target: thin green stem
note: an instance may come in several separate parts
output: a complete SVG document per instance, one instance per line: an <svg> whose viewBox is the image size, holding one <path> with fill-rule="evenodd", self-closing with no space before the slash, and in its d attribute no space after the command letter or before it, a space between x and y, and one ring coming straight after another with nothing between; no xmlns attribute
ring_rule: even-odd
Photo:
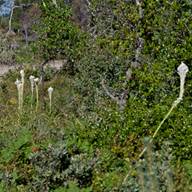
<svg viewBox="0 0 192 192"><path fill-rule="evenodd" d="M34 94L33 89L31 89L31 110L33 107L33 100Z"/></svg>
<svg viewBox="0 0 192 192"><path fill-rule="evenodd" d="M18 109L20 113L21 111L21 92L19 88L18 90Z"/></svg>
<svg viewBox="0 0 192 192"><path fill-rule="evenodd" d="M172 105L172 106L168 112L165 116L163 120L162 120L157 128L154 133L148 144L139 155L139 157L138 155L139 159L141 158L146 151L148 147L153 141L159 131L161 127L164 123L167 118L168 118L175 107L179 104L181 100L179 100L177 99Z"/></svg>
<svg viewBox="0 0 192 192"><path fill-rule="evenodd" d="M49 106L50 104L49 108L50 106L50 114L52 110L52 95L50 93L50 101Z"/></svg>
<svg viewBox="0 0 192 192"><path fill-rule="evenodd" d="M141 158L148 148L150 144L152 144L153 141L159 131L163 124L170 115L174 108L176 108L177 105L181 102L182 98L176 98L178 99L174 101L170 109L163 119L160 123L156 130L155 131L152 137L149 142L139 155L138 158L139 159ZM123 182L124 183L125 183L127 179L130 174L130 170L124 179Z"/></svg>
<svg viewBox="0 0 192 192"><path fill-rule="evenodd" d="M39 96L38 87L37 83L35 83L36 93L36 113L38 111L39 101Z"/></svg>

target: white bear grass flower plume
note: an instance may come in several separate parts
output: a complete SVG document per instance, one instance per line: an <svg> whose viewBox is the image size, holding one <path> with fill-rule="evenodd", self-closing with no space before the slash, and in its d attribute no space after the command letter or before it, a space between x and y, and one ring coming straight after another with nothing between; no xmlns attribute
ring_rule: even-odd
<svg viewBox="0 0 192 192"><path fill-rule="evenodd" d="M150 145L153 141L153 140L156 136L161 127L165 121L169 116L175 107L180 103L183 98L184 91L184 87L186 75L189 70L187 65L182 62L177 69L177 71L180 77L180 90L179 97L173 102L172 106L159 125L153 135L150 141L149 142ZM141 158L147 149L147 145L141 153L140 152L139 158Z"/></svg>
<svg viewBox="0 0 192 192"><path fill-rule="evenodd" d="M18 96L18 109L20 113L22 110L22 82L21 81L17 79L15 82L16 88L17 86Z"/></svg>
<svg viewBox="0 0 192 192"><path fill-rule="evenodd" d="M170 115L174 108L176 108L178 104L182 101L184 93L184 86L187 72L189 71L188 67L184 62L180 62L182 63L178 66L177 71L178 75L179 73L180 79L180 91L179 96L173 103L170 109L163 119L160 123L158 127L157 128L149 141L149 142L139 155L138 158L139 160L142 157L147 150L150 145L153 141L161 127L165 121ZM130 172L129 172L124 179L123 183L125 183L128 177Z"/></svg>
<svg viewBox="0 0 192 192"><path fill-rule="evenodd" d="M53 88L51 87L48 88L49 102L49 108L51 114L52 108L52 98Z"/></svg>
<svg viewBox="0 0 192 192"><path fill-rule="evenodd" d="M38 91L39 78L35 78L34 80L36 93L36 112L38 110L39 102L39 89Z"/></svg>
<svg viewBox="0 0 192 192"><path fill-rule="evenodd" d="M24 79L25 75L24 70L20 70L21 80L21 81L23 84L24 87Z"/></svg>
<svg viewBox="0 0 192 192"><path fill-rule="evenodd" d="M18 97L18 109L21 114L23 107L24 88L24 81L25 81L24 79L25 75L24 70L20 70L21 80L18 80L18 78L15 82L16 87L17 85Z"/></svg>
<svg viewBox="0 0 192 192"><path fill-rule="evenodd" d="M179 99L181 99L182 101L184 92L184 87L186 75L189 70L187 65L186 64L182 62L177 69L177 71L180 77L180 90Z"/></svg>
<svg viewBox="0 0 192 192"><path fill-rule="evenodd" d="M33 103L34 93L34 89L35 83L34 80L36 78L32 75L31 74L29 78L31 85L31 108L33 107Z"/></svg>
<svg viewBox="0 0 192 192"><path fill-rule="evenodd" d="M24 81L25 75L24 70L20 70L21 80L21 105L23 106L24 90L24 86L25 80Z"/></svg>

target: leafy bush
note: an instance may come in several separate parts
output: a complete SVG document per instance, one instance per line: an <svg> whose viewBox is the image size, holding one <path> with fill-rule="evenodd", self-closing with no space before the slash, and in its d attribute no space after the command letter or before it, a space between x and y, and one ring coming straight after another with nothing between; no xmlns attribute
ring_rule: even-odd
<svg viewBox="0 0 192 192"><path fill-rule="evenodd" d="M0 64L7 65L12 65L16 63L16 54L14 50L10 48L12 46L10 45L14 43L14 40L12 39L7 38L4 33L3 34L0 30Z"/></svg>
<svg viewBox="0 0 192 192"><path fill-rule="evenodd" d="M48 1L44 1L41 5L41 9L42 13L40 23L41 28L37 29L39 36L39 38L36 45L34 50L37 50L41 57L45 58L43 59L48 59L63 58L67 59L70 64L71 61L74 65L74 60L76 57L76 60L81 53L79 50L79 47L83 47L84 41L85 36L80 30L71 20L72 16L70 6L66 4L61 1L57 1L58 6L56 7L52 2Z"/></svg>
<svg viewBox="0 0 192 192"><path fill-rule="evenodd" d="M40 191L45 190L55 189L62 186L67 188L69 183L70 185L70 181L74 181L81 188L87 187L91 185L92 179L92 175L93 167L95 163L95 160L90 158L87 154L75 154L73 155L68 153L67 149L61 145L62 146L53 146L55 147L50 146L46 149L33 154L30 158L30 162L34 169L34 176L30 184L32 189L35 191L40 190Z"/></svg>

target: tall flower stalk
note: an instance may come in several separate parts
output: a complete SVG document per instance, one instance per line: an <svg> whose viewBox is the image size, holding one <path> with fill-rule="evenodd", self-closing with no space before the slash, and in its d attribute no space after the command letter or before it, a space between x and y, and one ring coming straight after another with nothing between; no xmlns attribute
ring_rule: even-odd
<svg viewBox="0 0 192 192"><path fill-rule="evenodd" d="M186 75L189 70L187 65L186 64L182 62L177 69L177 73L179 74L180 78L180 91L179 96L173 103L170 109L163 119L160 123L153 135L149 142L149 144L151 144L156 136L161 127L165 121L169 116L173 110L173 109L177 107L178 104L182 101L184 92L184 87ZM140 152L139 158L141 158L147 149L148 146L146 146L141 153Z"/></svg>
<svg viewBox="0 0 192 192"><path fill-rule="evenodd" d="M51 87L48 88L49 102L49 108L51 114L52 108L52 98L53 88Z"/></svg>
<svg viewBox="0 0 192 192"><path fill-rule="evenodd" d="M36 93L36 113L38 111L39 101L39 89L38 91L39 78L35 78L34 80Z"/></svg>
<svg viewBox="0 0 192 192"><path fill-rule="evenodd" d="M31 108L33 108L33 102L34 94L34 90L35 82L34 81L35 77L31 75L29 78L31 85Z"/></svg>
<svg viewBox="0 0 192 192"><path fill-rule="evenodd" d="M174 108L176 108L178 104L182 101L184 93L184 86L187 72L189 71L188 66L184 63L183 62L178 66L177 71L177 72L180 77L180 91L179 96L173 103L170 109L163 119L160 123L158 127L157 128L149 141L149 142L139 155L138 158L140 159L144 154L147 150L148 148L152 143L154 139L157 135L157 134L165 121L170 115ZM124 179L123 183L125 183L129 175L129 172Z"/></svg>
<svg viewBox="0 0 192 192"><path fill-rule="evenodd" d="M21 81L17 79L15 82L16 88L17 86L18 96L18 109L20 113L22 110L22 85Z"/></svg>
<svg viewBox="0 0 192 192"><path fill-rule="evenodd" d="M20 71L21 79L21 106L23 107L24 94L24 90L25 78L24 80L25 76L24 70L22 70Z"/></svg>

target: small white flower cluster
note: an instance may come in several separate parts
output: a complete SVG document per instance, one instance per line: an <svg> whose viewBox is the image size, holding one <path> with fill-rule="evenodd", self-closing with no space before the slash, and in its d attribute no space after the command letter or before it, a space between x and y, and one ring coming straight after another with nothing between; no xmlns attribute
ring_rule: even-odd
<svg viewBox="0 0 192 192"><path fill-rule="evenodd" d="M25 75L24 70L20 70L21 80L18 80L18 78L15 82L16 87L17 85L18 95L18 101L19 103L18 108L21 113L23 106L23 102L24 88L24 79Z"/></svg>
<svg viewBox="0 0 192 192"><path fill-rule="evenodd" d="M33 100L34 89L35 81L34 80L35 78L32 74L29 78L31 84L31 88L32 98Z"/></svg>
<svg viewBox="0 0 192 192"><path fill-rule="evenodd" d="M187 65L183 62L182 62L177 69L177 71L180 77L180 90L179 99L182 100L183 98L184 91L184 87L186 75L189 70Z"/></svg>
<svg viewBox="0 0 192 192"><path fill-rule="evenodd" d="M18 95L18 105L19 105L18 107L20 112L22 111L23 103L24 87L24 81L25 75L24 70L22 70L20 71L21 79L22 80L18 80L18 78L15 82L16 87L17 85ZM34 90L35 88L36 94L36 111L38 110L39 100L39 89L38 91L39 78L32 75L30 75L29 80L30 80L31 88L31 109L33 106ZM50 103L49 104L50 110L51 112L52 102L52 98L53 88L51 87L49 87L48 90L49 99Z"/></svg>
<svg viewBox="0 0 192 192"><path fill-rule="evenodd" d="M50 103L49 104L50 111L51 113L52 105L52 98L53 88L51 87L49 87L48 90L49 99Z"/></svg>
<svg viewBox="0 0 192 192"><path fill-rule="evenodd" d="M17 79L15 82L15 86L16 84L18 91L21 87L21 81Z"/></svg>
<svg viewBox="0 0 192 192"><path fill-rule="evenodd" d="M31 74L29 78L31 85L31 109L33 106L33 102L34 92L34 88L35 86L36 94L36 112L38 110L39 100L39 93L38 88L39 78L32 75Z"/></svg>

